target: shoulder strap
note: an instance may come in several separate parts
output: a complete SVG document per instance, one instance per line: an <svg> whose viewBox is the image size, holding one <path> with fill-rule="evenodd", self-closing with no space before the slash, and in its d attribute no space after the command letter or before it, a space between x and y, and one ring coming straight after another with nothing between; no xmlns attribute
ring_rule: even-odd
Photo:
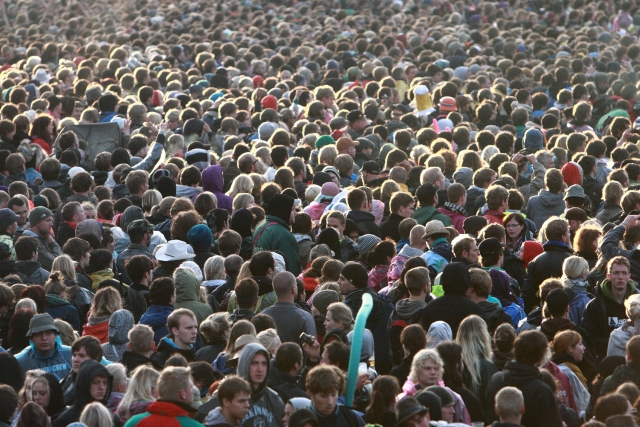
<svg viewBox="0 0 640 427"><path fill-rule="evenodd" d="M359 427L359 423L357 417L353 411L348 407L346 406L340 405L339 408L340 413L345 417L347 424L351 427Z"/></svg>
<svg viewBox="0 0 640 427"><path fill-rule="evenodd" d="M255 247L256 243L259 239L265 230L273 225L277 224L278 223L274 221L269 223L260 231L260 232L253 241L252 244L252 249Z"/></svg>

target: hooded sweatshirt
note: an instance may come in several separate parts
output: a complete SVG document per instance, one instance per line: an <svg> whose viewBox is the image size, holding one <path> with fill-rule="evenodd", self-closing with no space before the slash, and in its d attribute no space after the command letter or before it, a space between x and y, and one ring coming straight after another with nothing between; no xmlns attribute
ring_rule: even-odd
<svg viewBox="0 0 640 427"><path fill-rule="evenodd" d="M94 401L90 393L91 383L97 376L101 376L107 379L108 386L105 394L100 403L106 406L110 396L113 378L107 369L98 362L91 359L82 363L78 372L75 384L76 395L74 404L61 414L53 424L53 427L65 427L69 424L78 421L85 406ZM113 414L114 426L120 426L120 421L118 417Z"/></svg>
<svg viewBox="0 0 640 427"><path fill-rule="evenodd" d="M422 323L423 328L428 331L432 323L439 320L444 321L451 327L453 338L455 338L459 326L463 319L472 314L482 317L483 313L481 308L475 303L467 298L465 294L470 285L470 276L467 267L461 263L449 263L444 269L441 278L441 284L444 291L444 295L429 303L424 311Z"/></svg>
<svg viewBox="0 0 640 427"><path fill-rule="evenodd" d="M196 317L198 324L202 323L207 317L213 313L211 307L207 304L201 303L199 298L200 292L200 282L190 268L178 268L175 273L176 301L174 305L175 309L184 308L190 309Z"/></svg>
<svg viewBox="0 0 640 427"><path fill-rule="evenodd" d="M29 280L30 284L37 284L43 287L49 277L49 272L41 267L41 264L37 261L15 261L15 269L25 275Z"/></svg>
<svg viewBox="0 0 640 427"><path fill-rule="evenodd" d="M123 354L128 348L128 333L134 325L134 319L132 314L128 310L123 309L115 311L109 320L108 331L108 343L102 344L104 357L111 362L119 362L121 359Z"/></svg>
<svg viewBox="0 0 640 427"><path fill-rule="evenodd" d="M410 258L423 255L424 251L421 249L413 248L408 244L403 246L396 256L391 260L389 267L387 278L390 284L394 282L399 279L403 270L407 260Z"/></svg>
<svg viewBox="0 0 640 427"><path fill-rule="evenodd" d="M76 308L71 303L57 295L53 294L46 294L46 304L45 311L51 315L54 319L59 318L69 323L76 331L80 332L80 322L78 312Z"/></svg>
<svg viewBox="0 0 640 427"><path fill-rule="evenodd" d="M223 168L219 165L213 165L206 168L202 171L202 177L203 191L210 191L216 196L218 208L226 209L231 215L232 209L233 198L224 194L223 190L224 186L224 181L222 172Z"/></svg>
<svg viewBox="0 0 640 427"><path fill-rule="evenodd" d="M158 345L161 339L167 335L168 335L167 320L168 316L174 311L174 306L169 306L151 305L142 316L139 323L148 325L154 330L154 342Z"/></svg>
<svg viewBox="0 0 640 427"><path fill-rule="evenodd" d="M250 409L246 416L239 424L244 427L263 426L283 427L282 419L284 414L284 405L278 394L267 386L270 368L270 364L267 362L267 373L261 384L252 392ZM270 356L264 347L257 343L250 343L243 348L238 361L237 375L245 379L249 380L249 368L253 359L258 352L262 352L269 362ZM219 405L216 391L209 401L202 405L198 410L194 418L197 421L202 422L204 419L204 425L209 425L213 422L213 418L209 419L208 414Z"/></svg>
<svg viewBox="0 0 640 427"><path fill-rule="evenodd" d="M552 193L547 190L541 190L537 196L533 196L529 199L526 210L526 214L527 218L533 221L538 229L540 229L543 223L552 216L559 216L564 212L565 206L562 193Z"/></svg>
<svg viewBox="0 0 640 427"><path fill-rule="evenodd" d="M39 355L36 351L32 341L27 347L15 356L21 367L24 374L29 370L40 369L46 372L51 373L56 376L60 380L67 376L72 367L71 354L71 347L63 345L59 335L56 339L54 350L49 354L45 356Z"/></svg>
<svg viewBox="0 0 640 427"><path fill-rule="evenodd" d="M424 300L420 301L412 301L407 298L402 299L397 302L394 310L389 319L389 342L393 358L394 365L400 364L405 354L400 338L401 334L405 327L412 324L421 323L422 314L427 304Z"/></svg>

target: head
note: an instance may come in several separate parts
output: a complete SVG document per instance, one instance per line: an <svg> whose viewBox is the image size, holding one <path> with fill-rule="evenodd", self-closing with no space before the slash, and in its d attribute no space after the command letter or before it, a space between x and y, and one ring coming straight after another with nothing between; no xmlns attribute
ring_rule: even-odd
<svg viewBox="0 0 640 427"><path fill-rule="evenodd" d="M428 387L433 385L437 385L438 381L442 378L443 370L443 363L437 351L432 349L424 349L415 354L411 367L409 378L415 383L420 384L421 387Z"/></svg>
<svg viewBox="0 0 640 427"><path fill-rule="evenodd" d="M328 415L333 413L337 404L338 398L344 391L345 383L345 379L344 375L340 369L334 366L328 365L321 365L313 368L307 376L305 385L310 399L314 409L323 415Z"/></svg>

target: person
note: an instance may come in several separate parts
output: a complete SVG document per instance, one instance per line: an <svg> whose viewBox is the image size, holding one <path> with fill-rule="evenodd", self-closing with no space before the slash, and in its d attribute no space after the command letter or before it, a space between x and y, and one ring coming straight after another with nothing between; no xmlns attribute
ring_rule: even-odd
<svg viewBox="0 0 640 427"><path fill-rule="evenodd" d="M38 242L37 252L38 256L37 260L45 271L51 271L53 260L58 256L63 254L61 248L55 240L52 234L53 220L53 213L48 208L41 206L36 206L29 213L29 229L24 231L23 236L29 236L37 238Z"/></svg>
<svg viewBox="0 0 640 427"><path fill-rule="evenodd" d="M183 356L188 361L195 361L195 354L194 345L197 335L197 320L194 314L188 309L177 309L170 314L167 319L167 328L169 332L167 336L161 339L158 347L158 351L154 359L160 366L164 366L167 360L172 354L177 353Z"/></svg>
<svg viewBox="0 0 640 427"><path fill-rule="evenodd" d="M45 373L35 378L31 386L31 393L33 401L44 409L46 413L53 421L64 411L66 407L63 401L63 396L59 381L53 374Z"/></svg>
<svg viewBox="0 0 640 427"><path fill-rule="evenodd" d="M347 214L347 220L351 220L356 224L361 235L372 234L375 236L380 236L380 230L375 221L375 217L372 212L372 201L364 190L357 188L350 191L347 196L347 204L350 210Z"/></svg>
<svg viewBox="0 0 640 427"><path fill-rule="evenodd" d="M286 342L277 347L269 374L268 386L279 394L283 402L289 402L291 399L299 397L308 397L306 392L298 385L298 376L304 367L302 350L298 344L291 342Z"/></svg>
<svg viewBox="0 0 640 427"><path fill-rule="evenodd" d="M111 287L105 287L96 292L91 308L91 313L88 319L88 323L84 325L82 335L88 335L95 336L103 344L108 342L108 332L109 322L111 315L122 308L122 300L121 296L117 290Z"/></svg>
<svg viewBox="0 0 640 427"><path fill-rule="evenodd" d="M537 229L540 229L545 221L554 216L558 216L563 213L565 206L563 202L563 193L562 193L564 181L563 177L559 170L555 169L550 169L546 171L544 180L546 189L542 189L537 195L531 197L528 201L526 209L526 214L527 218L534 222Z"/></svg>
<svg viewBox="0 0 640 427"><path fill-rule="evenodd" d="M294 200L293 198L285 194L278 194L271 199L267 209L268 213L264 223L256 228L253 234L253 254L262 251L274 251L278 250L282 251L288 270L296 276L302 272L297 249L297 243L289 228L296 214Z"/></svg>
<svg viewBox="0 0 640 427"><path fill-rule="evenodd" d="M305 385L311 401L310 409L318 415L318 427L327 427L331 426L342 427L363 427L365 424L363 419L353 410L338 404L338 397L344 392L344 388L346 383L344 375L338 367L329 365L320 365L311 369L307 375Z"/></svg>
<svg viewBox="0 0 640 427"><path fill-rule="evenodd" d="M296 306L294 302L298 291L295 276L291 273L287 271L276 274L273 279L273 287L276 294L276 303L262 311L263 314L271 316L274 320L276 324L276 329L282 343L291 342L301 344L300 339L301 332L312 336L316 336L315 323L311 314Z"/></svg>
<svg viewBox="0 0 640 427"><path fill-rule="evenodd" d="M202 323L209 315L214 314L210 305L200 301L201 280L197 278L195 272L189 267L180 266L174 271L173 276L176 292L176 297L174 307L177 309L185 308L191 311L196 317L198 324Z"/></svg>
<svg viewBox="0 0 640 427"><path fill-rule="evenodd" d="M141 365L150 365L155 369L160 370L161 366L152 357L155 352L154 334L152 329L148 326L143 324L136 324L127 332L128 341L127 348L122 354L120 361L125 367L127 374L131 376L134 370Z"/></svg>
<svg viewBox="0 0 640 427"><path fill-rule="evenodd" d="M429 303L423 312L422 323L423 329L428 331L433 322L440 321L444 321L450 326L454 338L456 337L459 326L463 319L470 315L474 315L483 316L482 310L477 304L466 297L466 293L470 286L470 277L468 269L462 263L454 262L444 267L441 278L444 295Z"/></svg>
<svg viewBox="0 0 640 427"><path fill-rule="evenodd" d="M420 427L426 427L431 425L430 408L424 406L417 400L413 398L405 398L396 405L394 416L397 420L394 426L401 427L407 427L411 426Z"/></svg>
<svg viewBox="0 0 640 427"><path fill-rule="evenodd" d="M451 262L453 256L452 247L448 240L449 236L449 231L445 228L443 223L438 220L432 220L427 223L425 227L425 232L422 239L426 241L429 250L422 255L426 262L430 272L430 279L434 282L438 274L442 273L446 265Z"/></svg>
<svg viewBox="0 0 640 427"><path fill-rule="evenodd" d="M72 357L72 369L68 375L60 381L65 405L72 405L75 400L76 389L75 385L80 366L85 360L94 360L101 363L103 355L103 351L99 342L95 337L89 336L84 336L75 340L71 347Z"/></svg>
<svg viewBox="0 0 640 427"><path fill-rule="evenodd" d="M16 259L16 255L14 247L14 240L17 228L18 227L17 222L19 218L10 208L4 208L0 210L0 242L6 244L9 248L11 255L11 259L15 261Z"/></svg>
<svg viewBox="0 0 640 427"><path fill-rule="evenodd" d="M75 331L80 331L80 322L77 309L66 299L66 287L64 284L64 280L61 272L53 272L44 287L46 294L46 304L45 311L53 317L53 318L65 320L72 326Z"/></svg>
<svg viewBox="0 0 640 427"><path fill-rule="evenodd" d="M18 405L18 397L15 390L11 386L4 384L0 384L0 399L3 403L0 407L0 424L4 427L10 426Z"/></svg>
<svg viewBox="0 0 640 427"><path fill-rule="evenodd" d="M499 326L504 323L512 324L513 320L502 307L499 301L495 302L488 300L492 287L492 282L490 274L485 270L478 268L469 268L470 280L470 286L466 293L467 298L476 303L482 309L483 313L482 317L486 324L489 334L492 335Z"/></svg>
<svg viewBox="0 0 640 427"><path fill-rule="evenodd" d="M249 416L244 418L241 425L245 427L257 425L270 425L283 427L282 421L284 413L284 404L276 392L267 386L270 368L268 351L261 345L255 342L248 344L243 348L238 361L237 375L247 381L251 387L251 406L249 410ZM220 405L217 391L209 401L199 407L194 419L202 422L210 412Z"/></svg>
<svg viewBox="0 0 640 427"><path fill-rule="evenodd" d="M111 394L112 381L112 377L108 370L98 362L94 360L86 360L81 364L75 384L76 396L72 406L68 407L56 420L53 424L53 427L64 427L74 422L79 421L81 415L86 406L93 402L98 402L106 406ZM115 414L111 414L114 426L121 426L120 420Z"/></svg>
<svg viewBox="0 0 640 427"><path fill-rule="evenodd" d="M51 427L51 423L47 414L43 408L33 402L27 402L20 410L18 419L15 427L25 427L29 426L38 427Z"/></svg>
<svg viewBox="0 0 640 427"><path fill-rule="evenodd" d="M128 385L127 390L118 407L116 413L121 419L124 424L133 416L146 412L150 404L156 401L158 395L157 386L157 382L160 375L159 371L148 366L141 365L129 373L131 378Z"/></svg>
<svg viewBox="0 0 640 427"><path fill-rule="evenodd" d="M487 385L492 376L498 371L496 367L490 359L491 345L491 339L484 321L481 317L474 315L470 315L461 322L456 341L462 347L463 377L464 383L480 400L484 398Z"/></svg>
<svg viewBox="0 0 640 427"><path fill-rule="evenodd" d="M174 425L179 425L182 427L195 427L203 425L190 418L195 411L192 405L194 400L194 384L188 368L172 366L164 368L160 375L157 385L158 395L158 399L149 405L146 412L134 416L128 420L124 427L136 427Z"/></svg>
<svg viewBox="0 0 640 427"><path fill-rule="evenodd" d="M404 328L400 336L400 339L404 353L404 356L399 364L393 367L389 374L398 380L398 384L404 384L410 372L413 359L416 353L427 346L427 342L426 337L420 324L414 324Z"/></svg>
<svg viewBox="0 0 640 427"><path fill-rule="evenodd" d="M130 239L129 245L118 256L116 262L116 267L121 274L125 283L130 284L134 282L132 280L128 275L125 265L128 260L137 255L143 255L151 259L153 258L149 248L154 230L154 228L147 220L141 219L137 219L129 224L126 231Z"/></svg>
<svg viewBox="0 0 640 427"><path fill-rule="evenodd" d="M600 390L600 395L602 396L614 391L623 383L630 382L636 385L640 385L640 369L638 369L638 364L640 361L640 336L634 336L627 342L625 354L627 363L617 367L616 368L612 375L611 375L605 379Z"/></svg>
<svg viewBox="0 0 640 427"><path fill-rule="evenodd" d="M625 357L626 352L626 344L632 337L639 334L635 332L637 323L636 321L640 316L640 295L635 294L627 298L624 303L628 320L621 326L613 330L609 338L607 353L607 357L616 355Z"/></svg>
<svg viewBox="0 0 640 427"><path fill-rule="evenodd" d="M411 195L404 192L397 192L392 195L389 205L391 212L387 220L380 225L380 236L383 240L389 237L395 242L399 242L401 238L400 236L399 229L400 222L407 218L410 218L414 212L415 203Z"/></svg>
<svg viewBox="0 0 640 427"><path fill-rule="evenodd" d="M493 423L491 427L513 427L520 426L523 415L526 411L523 394L520 390L514 387L503 387L497 394L495 400L495 413L498 415L499 421Z"/></svg>
<svg viewBox="0 0 640 427"><path fill-rule="evenodd" d="M71 347L62 345L58 338L59 330L56 326L51 315L46 313L42 314L37 314L31 318L29 325L29 329L26 334L29 339L30 345L15 356L19 363L23 373L33 369L41 369L54 375L60 380L68 374L72 366L72 358Z"/></svg>
<svg viewBox="0 0 640 427"><path fill-rule="evenodd" d="M384 427L392 427L396 425L397 421L397 417L394 411L396 397L400 391L400 387L395 377L391 376L381 376L372 381L371 402L366 411L365 416L365 421L369 424L378 424Z"/></svg>
<svg viewBox="0 0 640 427"><path fill-rule="evenodd" d="M221 384L217 391L221 403L220 406L211 411L207 416L204 422L205 426L210 427L218 427L237 426L245 417L249 411L251 404L250 400L252 391L249 383L245 380L237 376L231 375L226 378Z"/></svg>
<svg viewBox="0 0 640 427"><path fill-rule="evenodd" d="M586 260L580 256L572 256L565 259L563 263L563 274L562 278L564 287L571 290L575 295L572 299L570 305L569 316L570 320L578 326L582 325L581 324L584 310L587 304L593 297L588 290L588 285L586 278L589 272L589 266Z"/></svg>
<svg viewBox="0 0 640 427"><path fill-rule="evenodd" d="M566 330L557 333L551 343L553 356L551 359L570 380L576 404L578 415L582 417L583 413L586 413L591 397L587 388L587 381L577 364L582 361L585 351L585 347L583 343L580 334L574 331Z"/></svg>
<svg viewBox="0 0 640 427"><path fill-rule="evenodd" d="M228 313L214 313L202 322L199 327L200 334L206 344L196 352L196 361L205 361L212 364L219 354L223 351L227 344L227 337L230 332L231 326Z"/></svg>
<svg viewBox="0 0 640 427"><path fill-rule="evenodd" d="M624 325L627 318L624 302L630 295L638 293L630 276L630 262L626 257L616 256L607 262L607 278L601 282L596 291L596 296L586 305L583 315L582 326L593 341L598 358L602 359L606 356L609 338L612 331Z"/></svg>
<svg viewBox="0 0 640 427"><path fill-rule="evenodd" d="M540 380L539 366L545 363L548 349L548 341L542 333L537 331L525 331L518 336L515 343L514 360L507 363L503 371L496 373L489 382L485 396L485 414L492 420L497 420L493 409L495 405L495 397L500 389L508 385L515 387L522 392L526 409L522 419L522 425L526 427L543 426L541 425L560 427L562 423L554 394L548 386Z"/></svg>
<svg viewBox="0 0 640 427"><path fill-rule="evenodd" d="M108 331L108 342L103 344L102 345L105 359L115 363L121 361L123 354L129 347L128 331L131 331L134 326L134 319L132 313L124 308L113 313L109 320Z"/></svg>
<svg viewBox="0 0 640 427"><path fill-rule="evenodd" d="M570 232L568 224L565 220L556 218L547 220L544 226L547 242L543 246L545 252L529 262L527 269L527 274L522 292L522 297L525 304L525 312L529 313L536 306L540 304L540 300L538 296L540 284L546 279L552 277L562 277L562 266L565 259L573 255L570 244Z"/></svg>
<svg viewBox="0 0 640 427"><path fill-rule="evenodd" d="M150 285L149 294L151 304L140 319L140 323L150 326L154 332L154 342L158 345L161 339L169 333L167 326L167 318L174 310L174 305L176 297L176 293L174 284L172 278L162 278L154 280Z"/></svg>
<svg viewBox="0 0 640 427"><path fill-rule="evenodd" d="M623 222L606 233L600 244L600 251L602 255L607 261L619 256L624 257L630 260L630 264L631 278L636 281L640 279L640 264L633 258L633 251L624 250L619 248L618 245L623 239L624 233L630 231L640 223L640 215L630 215L632 214L626 216Z"/></svg>

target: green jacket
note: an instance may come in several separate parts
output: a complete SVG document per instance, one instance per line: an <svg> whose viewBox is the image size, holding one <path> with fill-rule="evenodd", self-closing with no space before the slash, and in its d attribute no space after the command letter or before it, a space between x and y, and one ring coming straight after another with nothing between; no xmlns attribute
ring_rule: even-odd
<svg viewBox="0 0 640 427"><path fill-rule="evenodd" d="M13 238L7 234L4 234L0 235L0 242L4 243L9 247L11 255L11 260L16 260L16 255L13 240Z"/></svg>
<svg viewBox="0 0 640 427"><path fill-rule="evenodd" d="M416 220L420 225L426 225L426 223L432 220L438 220L442 222L445 227L453 225L450 217L437 211L437 209L433 206L428 206L426 207L421 207L414 211L412 218Z"/></svg>
<svg viewBox="0 0 640 427"><path fill-rule="evenodd" d="M280 250L283 254L289 271L296 276L302 272L298 252L298 244L288 225L281 219L275 216L268 215L263 223L260 224L253 233L253 254L262 251L273 251Z"/></svg>

